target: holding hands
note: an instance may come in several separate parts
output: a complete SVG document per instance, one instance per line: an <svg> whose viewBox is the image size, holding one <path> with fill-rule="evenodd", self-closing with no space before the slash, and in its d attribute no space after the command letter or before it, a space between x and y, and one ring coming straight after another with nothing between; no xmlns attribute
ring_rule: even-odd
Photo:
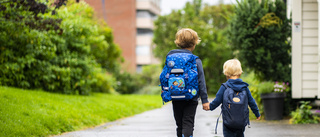
<svg viewBox="0 0 320 137"><path fill-rule="evenodd" d="M203 110L208 110L206 111L210 110L210 108L209 103L210 105L209 101L208 103L201 104L203 105Z"/></svg>

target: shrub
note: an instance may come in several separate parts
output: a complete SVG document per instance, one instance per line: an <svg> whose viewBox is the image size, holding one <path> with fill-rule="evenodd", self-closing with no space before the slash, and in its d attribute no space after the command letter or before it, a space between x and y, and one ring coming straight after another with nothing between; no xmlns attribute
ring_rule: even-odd
<svg viewBox="0 0 320 137"><path fill-rule="evenodd" d="M119 73L115 75L117 80L117 84L115 90L120 93L123 94L131 94L135 92L143 86L138 83L138 79L136 74L131 74L127 72L121 72L123 73Z"/></svg>
<svg viewBox="0 0 320 137"><path fill-rule="evenodd" d="M143 85L144 85L144 87L139 89L136 93L141 94L160 94L161 89L159 86L160 82L159 78L160 74L162 71L162 67L159 65L147 65L142 68L142 72L139 74L138 75L139 79L138 79L140 84Z"/></svg>
<svg viewBox="0 0 320 137"><path fill-rule="evenodd" d="M318 123L320 122L320 118L316 116L313 116L313 115L310 110L311 110L312 106L309 105L310 102L308 101L301 101L301 106L291 113L292 118L290 119L290 123L295 124L305 124L314 123Z"/></svg>
<svg viewBox="0 0 320 137"><path fill-rule="evenodd" d="M116 74L117 84L116 92L117 91L123 94L130 94L134 93L141 94L153 94L160 93L161 89L158 85L160 84L159 78L160 72L161 74L162 68L158 65L147 65L142 67L142 72L133 74L126 72L124 72Z"/></svg>
<svg viewBox="0 0 320 137"><path fill-rule="evenodd" d="M240 77L244 80L243 81L248 83L249 85L249 89L252 95L252 96L255 100L259 109L259 111L262 115L264 113L263 110L263 106L262 101L260 95L260 90L261 92L260 85L261 83L257 77L253 72L248 72L250 73L245 73ZM255 117L254 118L255 120Z"/></svg>
<svg viewBox="0 0 320 137"><path fill-rule="evenodd" d="M1 85L11 86L23 88L41 88L47 91L58 92L68 94L81 94L85 95L89 94L92 90L102 92L109 92L113 91L114 81L112 75L108 75L100 66L113 72L117 68L117 62L119 58L120 50L113 42L111 30L107 26L99 24L93 19L93 9L86 4L82 2L78 4L72 4L67 7L61 8L56 11L57 15L52 15L51 13L41 12L34 13L22 5L14 1L9 1L1 6L0 17L3 21L0 22L0 55L0 81ZM26 19L19 21L14 21L19 19L20 16ZM45 27L41 26L44 22L48 22ZM33 21L35 25L30 25L30 21ZM97 47L101 50L95 50L94 47ZM102 56L102 54L108 54L108 56Z"/></svg>
<svg viewBox="0 0 320 137"><path fill-rule="evenodd" d="M92 83L90 83L92 91L95 92L108 93L117 94L117 93L114 88L115 86L116 88L116 81L115 77L111 74L102 69L103 68L96 67L94 71L93 72Z"/></svg>
<svg viewBox="0 0 320 137"><path fill-rule="evenodd" d="M261 94L269 93L273 92L274 87L274 83L269 81L265 81L267 82L261 82L258 86L258 93Z"/></svg>
<svg viewBox="0 0 320 137"><path fill-rule="evenodd" d="M273 81L281 80L282 81L291 81L291 70L290 66L291 62L291 48L290 44L291 30L290 19L287 19L286 12L286 4L281 0L272 1L266 0L259 1L255 0L242 0L236 5L234 16L231 17L229 31L229 39L232 44L231 45L237 57L242 60L244 65L247 66L254 71L260 80Z"/></svg>

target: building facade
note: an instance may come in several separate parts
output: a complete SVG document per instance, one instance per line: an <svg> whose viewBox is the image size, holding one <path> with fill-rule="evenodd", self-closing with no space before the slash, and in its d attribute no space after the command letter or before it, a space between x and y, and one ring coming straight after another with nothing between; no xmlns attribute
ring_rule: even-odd
<svg viewBox="0 0 320 137"><path fill-rule="evenodd" d="M318 12L320 8L319 1L315 0L291 0L289 3L292 10L292 98L300 99L303 98L315 98L320 99L320 87L319 89L320 81L320 67L319 52L320 48L319 43L319 14Z"/></svg>
<svg viewBox="0 0 320 137"><path fill-rule="evenodd" d="M122 51L122 55L124 58L124 63L122 64L122 68L130 72L135 72L140 71L143 65L155 64L159 62L153 57L152 50L154 46L152 43L153 33L153 21L160 13L160 0L83 0L88 4L93 7L98 18L105 20L109 26L113 29L113 33L115 42L119 45Z"/></svg>
<svg viewBox="0 0 320 137"><path fill-rule="evenodd" d="M152 64L156 64L160 63L154 56L152 52L153 49L155 45L152 43L153 35L154 24L153 22L160 14L160 0L137 0L137 9L136 13L137 17L137 23L136 21L137 27L136 46L136 52L137 58L136 56L137 68L137 72L141 72L142 66Z"/></svg>

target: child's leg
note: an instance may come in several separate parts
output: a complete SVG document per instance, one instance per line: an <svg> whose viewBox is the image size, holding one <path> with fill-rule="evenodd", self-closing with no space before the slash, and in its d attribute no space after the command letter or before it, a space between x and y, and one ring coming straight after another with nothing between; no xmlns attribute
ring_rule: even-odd
<svg viewBox="0 0 320 137"><path fill-rule="evenodd" d="M182 133L184 136L185 137L192 137L193 135L194 126L194 122L196 111L196 109L198 105L198 101L194 101L190 100L192 101L187 101L183 114L184 114L182 120L183 124Z"/></svg>
<svg viewBox="0 0 320 137"><path fill-rule="evenodd" d="M185 101L172 101L173 107L174 118L175 118L177 128L176 129L177 133L177 137L182 137L182 120L183 114L184 104L183 102Z"/></svg>
<svg viewBox="0 0 320 137"><path fill-rule="evenodd" d="M223 124L223 133L224 137L244 137L244 134L245 126L244 129L240 130L242 129L238 130L240 129L231 129L227 127Z"/></svg>
<svg viewBox="0 0 320 137"><path fill-rule="evenodd" d="M194 119L196 110L198 103L197 101L172 101L173 107L174 117L176 122L177 128L177 135L178 137L182 137L182 133L184 136L185 137L189 137L193 135Z"/></svg>

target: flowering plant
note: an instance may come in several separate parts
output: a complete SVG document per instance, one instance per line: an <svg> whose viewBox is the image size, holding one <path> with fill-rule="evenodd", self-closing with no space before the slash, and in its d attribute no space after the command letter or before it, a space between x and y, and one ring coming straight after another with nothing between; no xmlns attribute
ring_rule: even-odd
<svg viewBox="0 0 320 137"><path fill-rule="evenodd" d="M276 92L288 92L290 90L289 83L288 82L284 83L286 82L280 82L276 81L273 87L273 91Z"/></svg>

